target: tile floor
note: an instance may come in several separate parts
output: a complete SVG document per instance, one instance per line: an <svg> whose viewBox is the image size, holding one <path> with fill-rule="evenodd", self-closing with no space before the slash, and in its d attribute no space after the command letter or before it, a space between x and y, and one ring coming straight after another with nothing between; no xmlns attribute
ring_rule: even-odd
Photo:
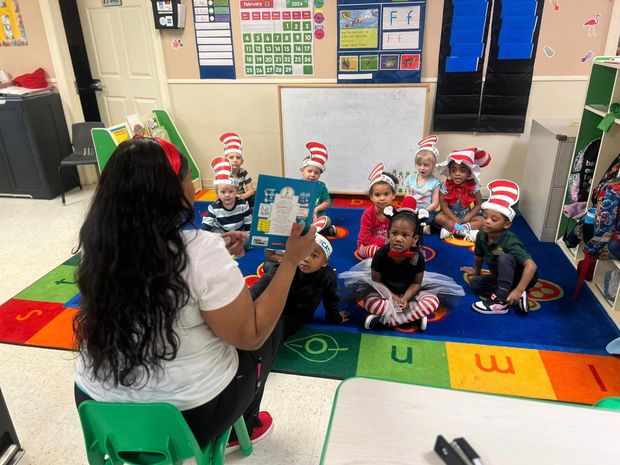
<svg viewBox="0 0 620 465"><path fill-rule="evenodd" d="M86 464L82 435L73 400L73 372L74 354L70 352L0 344L0 384L18 435L26 454L19 465L65 465ZM77 235L92 193L92 188L82 191L75 190L67 195L67 206L62 206L59 198L50 201L7 198L0 198L0 303L5 301L68 258L77 241ZM226 463L250 465L258 464L307 465L319 463L333 399L339 381L279 374L273 374L268 381L262 408L269 410L274 418L274 432L256 447L254 455L245 458L238 451L227 457Z"/></svg>

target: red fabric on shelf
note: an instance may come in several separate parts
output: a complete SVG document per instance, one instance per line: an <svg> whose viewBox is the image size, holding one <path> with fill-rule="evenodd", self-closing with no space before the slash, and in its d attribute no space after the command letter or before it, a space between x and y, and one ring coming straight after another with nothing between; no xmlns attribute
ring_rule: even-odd
<svg viewBox="0 0 620 465"><path fill-rule="evenodd" d="M15 85L27 88L35 89L45 88L49 86L45 77L45 73L42 68L38 68L33 72L28 74L24 74L13 79Z"/></svg>

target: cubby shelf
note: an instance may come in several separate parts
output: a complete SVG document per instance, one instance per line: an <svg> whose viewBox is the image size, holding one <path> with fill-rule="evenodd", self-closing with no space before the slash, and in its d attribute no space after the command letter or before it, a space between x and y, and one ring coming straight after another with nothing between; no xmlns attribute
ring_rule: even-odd
<svg viewBox="0 0 620 465"><path fill-rule="evenodd" d="M620 103L620 66L598 61L605 58L598 58L594 60L575 147L573 157L595 139L602 138L593 175L591 187L588 197L587 207L592 207L591 194L610 165L620 153L620 118L615 118L615 124L605 133L596 127L607 114L612 103ZM620 261L614 260L597 260L592 281L586 283L601 304L606 310L616 325L620 328L620 292L617 291L614 299L610 300L605 296L604 289L605 274L609 271L620 270ZM557 244L567 257L574 268L583 257L583 243L573 249L569 249L559 237L567 228L570 221L561 216L558 231ZM568 190L563 198L570 199Z"/></svg>

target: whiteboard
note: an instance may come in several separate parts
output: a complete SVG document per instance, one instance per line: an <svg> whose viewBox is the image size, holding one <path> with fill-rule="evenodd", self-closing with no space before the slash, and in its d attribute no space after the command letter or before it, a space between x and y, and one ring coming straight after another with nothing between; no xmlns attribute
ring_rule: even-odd
<svg viewBox="0 0 620 465"><path fill-rule="evenodd" d="M316 141L324 144L327 148L329 156L324 173L321 178L326 184L330 192L343 192L360 193L368 191L368 175L376 164L383 162L388 172L395 170L405 172L414 170L414 154L417 149L417 143L424 135L428 88L425 84L414 86L380 86L280 87L280 115L284 173L286 177L298 178L303 159L310 154L305 147L306 142Z"/></svg>

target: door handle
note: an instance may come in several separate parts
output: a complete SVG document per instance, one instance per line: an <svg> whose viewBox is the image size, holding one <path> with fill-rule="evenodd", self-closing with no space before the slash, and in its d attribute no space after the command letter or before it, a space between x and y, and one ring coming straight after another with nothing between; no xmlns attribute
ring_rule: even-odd
<svg viewBox="0 0 620 465"><path fill-rule="evenodd" d="M102 91L104 90L104 86L103 85L99 79L94 79L92 83L90 84L89 88L94 91Z"/></svg>

